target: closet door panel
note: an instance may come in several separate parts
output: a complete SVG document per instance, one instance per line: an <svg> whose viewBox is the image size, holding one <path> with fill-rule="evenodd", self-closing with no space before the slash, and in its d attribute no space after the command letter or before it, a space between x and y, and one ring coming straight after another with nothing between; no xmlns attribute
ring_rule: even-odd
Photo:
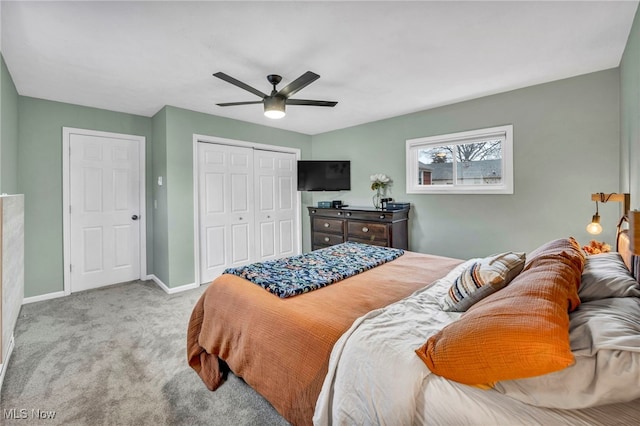
<svg viewBox="0 0 640 426"><path fill-rule="evenodd" d="M253 150L248 148L205 143L198 143L199 236L200 266L200 283L209 282L219 275L228 267L239 266L254 261L253 247L251 243L255 225L253 179Z"/></svg>
<svg viewBox="0 0 640 426"><path fill-rule="evenodd" d="M259 192L257 196L256 227L258 231L256 235L256 245L260 250L256 260L261 261L294 255L298 253L293 226L296 226L297 216L294 209L296 192L294 184L296 177L296 158L294 154L261 150L255 150L255 186Z"/></svg>

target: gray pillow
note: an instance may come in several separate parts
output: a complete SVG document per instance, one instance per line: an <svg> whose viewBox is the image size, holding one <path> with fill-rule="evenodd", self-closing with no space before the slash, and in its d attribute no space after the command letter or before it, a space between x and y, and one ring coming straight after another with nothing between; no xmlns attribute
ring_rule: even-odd
<svg viewBox="0 0 640 426"><path fill-rule="evenodd" d="M619 253L614 252L600 254L587 256L578 293L581 302L585 302L607 298L622 297L640 297L640 285L636 282L624 263Z"/></svg>
<svg viewBox="0 0 640 426"><path fill-rule="evenodd" d="M576 409L630 401L640 397L640 316L640 299L631 297L609 298L581 304L574 312L570 313L570 334L571 348L576 360L574 365L562 370L548 374L530 378L499 382L495 386L495 390L512 398L529 404L543 407L567 409Z"/></svg>

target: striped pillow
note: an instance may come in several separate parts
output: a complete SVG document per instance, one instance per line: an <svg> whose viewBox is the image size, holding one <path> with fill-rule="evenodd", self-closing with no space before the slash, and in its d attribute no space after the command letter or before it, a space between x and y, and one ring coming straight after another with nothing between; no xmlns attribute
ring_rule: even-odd
<svg viewBox="0 0 640 426"><path fill-rule="evenodd" d="M479 301L503 288L522 271L525 263L525 253L519 252L506 252L481 259L471 264L454 282L449 291L442 300L441 305L444 311L463 312Z"/></svg>

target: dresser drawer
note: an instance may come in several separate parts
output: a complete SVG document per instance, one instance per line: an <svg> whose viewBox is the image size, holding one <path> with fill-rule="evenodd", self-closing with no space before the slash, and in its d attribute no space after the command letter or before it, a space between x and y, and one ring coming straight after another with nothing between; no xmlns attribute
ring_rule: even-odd
<svg viewBox="0 0 640 426"><path fill-rule="evenodd" d="M321 246L319 245L326 246L333 245L343 243L344 239L342 234L331 234L319 232L315 232L313 236L313 242L314 246Z"/></svg>
<svg viewBox="0 0 640 426"><path fill-rule="evenodd" d="M344 221L339 219L333 219L318 217L313 217L313 230L316 232L331 233L335 233L344 234Z"/></svg>
<svg viewBox="0 0 640 426"><path fill-rule="evenodd" d="M386 224L354 221L349 221L348 226L347 233L349 237L352 237L369 240L386 240L388 236L388 227Z"/></svg>
<svg viewBox="0 0 640 426"><path fill-rule="evenodd" d="M309 208L309 212L312 217L315 216L325 217L332 218L344 218L351 214L341 209L327 208Z"/></svg>
<svg viewBox="0 0 640 426"><path fill-rule="evenodd" d="M347 211L342 213L344 214L346 219L357 220L363 220L377 222L392 222L394 219L394 212L382 211L373 212L353 211Z"/></svg>
<svg viewBox="0 0 640 426"><path fill-rule="evenodd" d="M356 238L352 237L348 237L348 241L362 243L372 245L385 247L388 246L388 241L385 239L375 239L377 238L370 239Z"/></svg>

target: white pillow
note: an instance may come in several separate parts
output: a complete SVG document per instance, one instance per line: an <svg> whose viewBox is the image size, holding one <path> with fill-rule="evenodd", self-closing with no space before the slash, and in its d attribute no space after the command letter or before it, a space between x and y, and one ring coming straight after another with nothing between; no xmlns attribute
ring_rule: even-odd
<svg viewBox="0 0 640 426"><path fill-rule="evenodd" d="M529 404L543 407L567 409L577 409L613 403L630 401L640 397L640 298L627 297L625 298L610 298L583 303L579 308L570 314L570 337L572 351L575 355L576 363L566 369L537 377L499 382L495 385L494 389L512 398Z"/></svg>

